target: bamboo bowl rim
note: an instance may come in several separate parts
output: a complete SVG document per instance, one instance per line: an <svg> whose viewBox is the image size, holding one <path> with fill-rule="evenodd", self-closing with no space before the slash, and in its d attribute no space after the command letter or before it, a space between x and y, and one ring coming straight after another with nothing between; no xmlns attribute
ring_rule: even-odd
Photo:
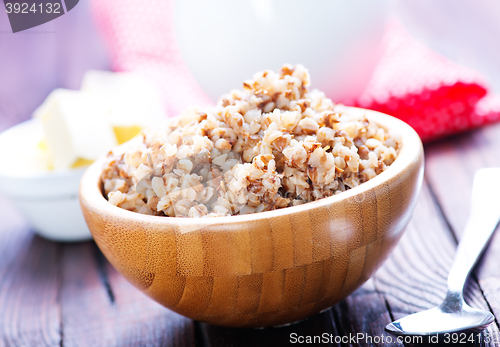
<svg viewBox="0 0 500 347"><path fill-rule="evenodd" d="M104 161L104 157L93 163L85 172L80 182L79 198L96 209L107 214L120 218L124 221L141 222L146 224L178 226L181 233L183 229L192 230L189 226L197 226L196 230L201 225L215 225L237 223L267 219L279 216L283 216L324 207L359 196L380 185L393 179L412 163L418 160L422 149L422 144L419 136L411 126L401 120L383 113L366 109L351 107L337 106L335 110L344 110L359 114L364 113L368 120L388 130L395 130L402 136L401 147L396 160L384 171L370 180L339 194L299 205L268 211L242 215L207 218L191 218L156 216L146 215L126 210L109 203L102 193L100 178Z"/></svg>

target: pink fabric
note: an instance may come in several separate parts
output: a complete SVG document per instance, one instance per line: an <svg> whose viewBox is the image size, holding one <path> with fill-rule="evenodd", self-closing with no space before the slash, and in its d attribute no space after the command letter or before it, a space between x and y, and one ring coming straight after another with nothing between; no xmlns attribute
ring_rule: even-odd
<svg viewBox="0 0 500 347"><path fill-rule="evenodd" d="M176 115L191 105L203 106L212 103L194 79L182 59L175 37L173 15L173 1L167 0L150 0L146 1L130 0L93 0L92 5L92 10L98 26L108 44L111 56L112 70L117 71L134 71L145 75L158 85L164 97L164 105L169 116Z"/></svg>
<svg viewBox="0 0 500 347"><path fill-rule="evenodd" d="M357 106L378 110L395 116L409 123L419 134L423 141L430 141L500 120L500 97L487 95L486 84L476 72L454 63L440 56L413 39L396 23L389 27L386 39L384 55L367 89L354 103ZM176 115L190 105L202 106L212 103L194 79L182 59L176 40L173 21L173 0L153 0L146 2L135 0L110 0L102 1L94 0L92 4L95 18L109 46L113 69L117 71L133 71L144 74L157 83L164 97L165 107L169 116Z"/></svg>
<svg viewBox="0 0 500 347"><path fill-rule="evenodd" d="M479 74L472 70L450 61L434 52L414 39L398 23L393 23L388 29L383 57L367 89L356 102L357 106L373 109L398 117L412 126L419 134L424 142L428 142L453 134L479 127L500 120L500 97L495 95L487 95L486 83Z"/></svg>

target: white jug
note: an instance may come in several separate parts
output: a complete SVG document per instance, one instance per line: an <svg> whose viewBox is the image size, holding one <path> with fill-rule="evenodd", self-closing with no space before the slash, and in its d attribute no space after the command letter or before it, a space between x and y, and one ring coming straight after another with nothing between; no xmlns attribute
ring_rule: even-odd
<svg viewBox="0 0 500 347"><path fill-rule="evenodd" d="M385 26L386 8L384 1L362 0L316 0L312 1L298 0L175 0L175 26L178 42L185 61L197 81L210 97L215 100L222 94L241 87L243 81L252 77L255 72L267 69L278 70L283 63L302 64L311 72L312 87L319 88L335 101L356 98L364 90L380 57L382 39Z"/></svg>

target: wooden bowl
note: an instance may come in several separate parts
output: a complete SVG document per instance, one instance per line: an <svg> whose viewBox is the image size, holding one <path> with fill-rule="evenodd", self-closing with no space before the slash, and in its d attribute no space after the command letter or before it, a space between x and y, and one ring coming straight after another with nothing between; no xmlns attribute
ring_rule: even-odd
<svg viewBox="0 0 500 347"><path fill-rule="evenodd" d="M80 188L80 201L85 218L97 244L112 265L133 284L151 298L175 312L193 319L217 325L233 327L262 327L285 324L300 320L326 309L343 299L364 283L380 266L395 246L411 216L423 178L423 151L421 141L412 128L402 121L380 113L353 108L352 112L366 112L369 119L388 129L394 129L402 134L402 147L396 160L385 172L360 186L332 197L301 205L277 210L247 215L211 218L173 218L143 215L125 210L112 205L102 196L100 179L102 160L93 164L84 175Z"/></svg>

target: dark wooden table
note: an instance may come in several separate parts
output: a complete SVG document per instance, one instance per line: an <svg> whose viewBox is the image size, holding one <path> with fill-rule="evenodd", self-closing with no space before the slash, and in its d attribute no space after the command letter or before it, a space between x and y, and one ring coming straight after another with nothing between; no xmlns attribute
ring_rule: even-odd
<svg viewBox="0 0 500 347"><path fill-rule="evenodd" d="M317 336L331 341L314 345L349 346L353 345L402 346L394 337L384 331L384 325L407 314L429 308L439 303L445 295L447 274L468 215L473 177L476 170L483 167L500 167L500 124L498 124L425 146L426 166L425 179L413 217L400 243L382 268L366 284L345 300L328 310L305 321L286 327L255 330L221 328L193 321L170 311L149 299L133 287L111 267L93 242L69 244L51 242L36 236L19 213L4 198L0 196L0 346L265 346L282 346ZM500 318L500 233L497 232L466 286L466 301L474 307L490 310ZM498 319L472 344L488 346L500 345L499 323ZM360 333L365 339L352 339ZM387 343L387 336L394 338L392 343ZM420 345L433 345L430 340Z"/></svg>

